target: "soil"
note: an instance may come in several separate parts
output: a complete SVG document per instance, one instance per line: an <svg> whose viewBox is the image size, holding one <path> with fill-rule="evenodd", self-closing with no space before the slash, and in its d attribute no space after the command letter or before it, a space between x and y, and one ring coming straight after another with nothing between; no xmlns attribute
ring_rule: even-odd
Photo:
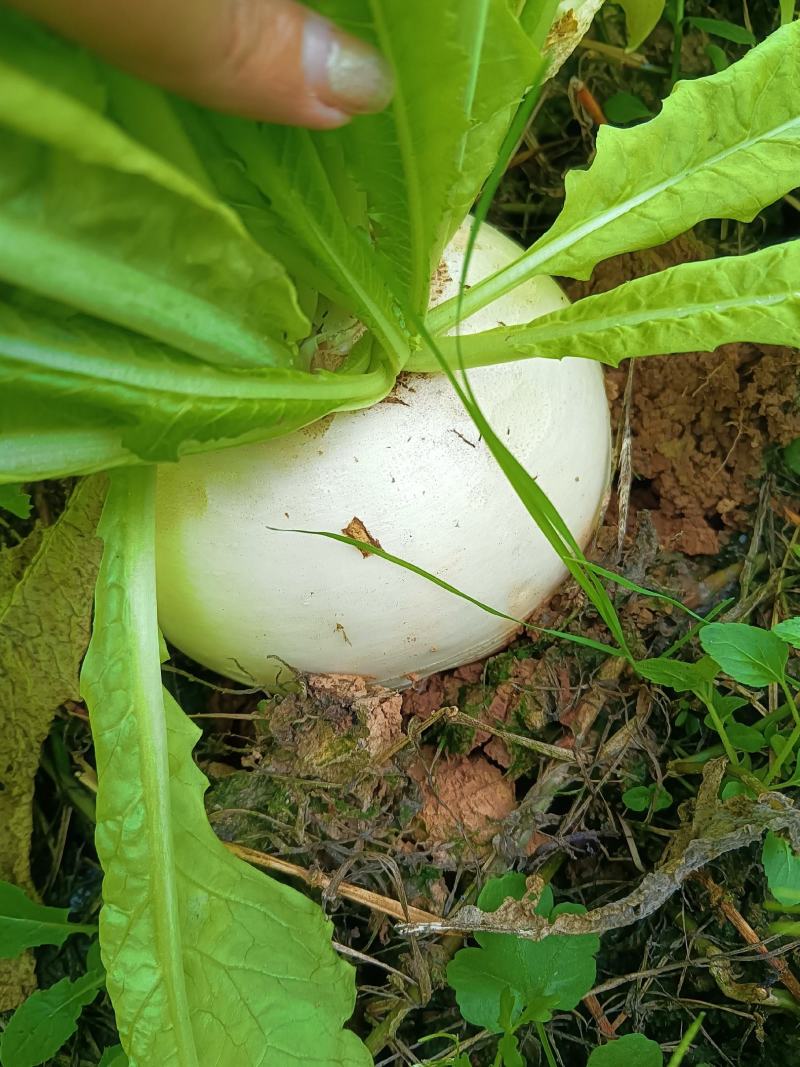
<svg viewBox="0 0 800 1067"><path fill-rule="evenodd" d="M625 367L607 372L608 391L617 427L624 419L623 400L628 372L633 372L632 403L629 411L633 465L632 509L648 509L663 546L690 555L716 555L734 534L748 529L770 451L800 437L800 362L794 349L748 344L729 344L712 353L697 353L641 359L630 371ZM568 284L571 299L607 291L624 281L680 263L711 257L711 249L687 235L658 248L620 256L599 264L589 282Z"/></svg>

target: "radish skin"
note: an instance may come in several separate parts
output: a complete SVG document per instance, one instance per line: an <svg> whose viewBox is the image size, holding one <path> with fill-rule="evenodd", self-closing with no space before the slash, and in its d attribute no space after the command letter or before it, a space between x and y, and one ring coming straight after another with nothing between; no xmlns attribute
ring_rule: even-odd
<svg viewBox="0 0 800 1067"><path fill-rule="evenodd" d="M371 408L334 415L298 433L271 441L183 459L158 470L157 552L159 617L166 638L194 659L233 679L271 687L287 665L302 671L359 674L392 686L481 657L504 645L516 628L398 566L345 544L270 528L354 531L354 518L386 551L414 563L473 596L517 618L526 618L564 580L564 567L520 503L444 375L403 375L389 398ZM550 497L580 543L586 543L595 528L608 485L610 462L609 415L600 366L586 360L528 360L470 371L470 381L489 423ZM527 322L568 302L554 280L539 276L462 323L462 333ZM487 225L481 227L467 281L472 285L519 255L517 245ZM466 222L449 246L432 289L434 303L456 294L468 231Z"/></svg>

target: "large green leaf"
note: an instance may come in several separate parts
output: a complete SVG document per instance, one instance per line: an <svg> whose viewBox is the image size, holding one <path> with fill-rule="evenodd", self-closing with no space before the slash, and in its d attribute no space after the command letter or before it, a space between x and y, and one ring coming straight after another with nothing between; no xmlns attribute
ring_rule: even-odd
<svg viewBox="0 0 800 1067"><path fill-rule="evenodd" d="M358 119L335 135L343 143L346 166L366 195L377 248L400 293L417 314L426 310L431 275L447 240L462 221L496 159L497 150L520 99L538 71L539 56L504 0L483 0L465 5L461 0L407 0L402 4L387 4L377 0L318 0L316 7L351 30L369 38L392 63L396 86L392 103L383 113Z"/></svg>
<svg viewBox="0 0 800 1067"><path fill-rule="evenodd" d="M367 373L309 372L278 368L253 369L247 372L202 362L141 336L85 316L0 303L0 481L18 482L114 466L138 456L149 460L173 459L181 451L223 445L244 437L265 438L294 430L337 409L363 407L377 401L390 390L395 376L381 363Z"/></svg>
<svg viewBox="0 0 800 1067"><path fill-rule="evenodd" d="M592 296L522 326L504 327L456 338L439 338L438 347L452 365L457 365L459 346L466 367L513 361L528 356L555 358L578 355L616 367L623 358L715 349L719 345L735 341L793 346L800 330L800 239L745 255L678 265L658 273L633 280L608 292ZM412 356L407 369L432 372L440 366L434 354L426 349Z"/></svg>
<svg viewBox="0 0 800 1067"><path fill-rule="evenodd" d="M250 237L238 216L195 181L131 139L123 131L84 104L5 63L0 63L0 152L4 161L0 182L0 277L175 345L209 361L248 365L291 366L294 360L290 343L308 333L308 322L299 310L294 291L283 267Z"/></svg>
<svg viewBox="0 0 800 1067"><path fill-rule="evenodd" d="M320 909L307 898L236 860L213 835L203 808L204 777L192 761L192 749L200 733L161 688L154 565L154 470L142 467L115 473L100 528L105 547L96 600L95 630L83 669L82 686L90 711L99 782L96 845L105 873L101 919L102 956L122 1042L133 1064L190 1067L204 1064L367 1067L370 1057L354 1034L340 1030L354 1003L354 973L332 950L329 924Z"/></svg>
<svg viewBox="0 0 800 1067"><path fill-rule="evenodd" d="M722 217L747 221L796 185L800 168L800 22L779 29L732 67L711 77L679 83L656 119L626 130L604 125L599 131L596 158L588 170L567 175L565 206L552 228L515 262L473 287L462 299L465 316L535 275L549 273L587 279L596 263L613 255L656 245L686 230L702 219ZM455 324L457 302L452 300L437 307L428 318L432 332L444 332Z"/></svg>
<svg viewBox="0 0 800 1067"><path fill-rule="evenodd" d="M326 172L324 155L318 150L315 136L306 130L258 124L240 119L196 110L191 133L202 141L212 161L224 156L229 177L231 161L242 170L249 187L262 197L258 209L249 204L248 224L276 254L300 276L310 276L325 294L355 313L378 337L398 370L408 355L408 344L401 313L391 290L380 269L367 232L353 227L337 197L337 187Z"/></svg>

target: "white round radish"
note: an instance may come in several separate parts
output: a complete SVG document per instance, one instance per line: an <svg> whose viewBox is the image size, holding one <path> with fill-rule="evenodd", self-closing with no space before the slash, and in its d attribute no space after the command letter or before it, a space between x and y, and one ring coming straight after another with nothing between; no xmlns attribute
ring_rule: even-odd
<svg viewBox="0 0 800 1067"><path fill-rule="evenodd" d="M338 414L286 438L186 458L158 470L158 614L166 637L189 656L227 676L253 683L273 684L282 662L303 671L360 674L391 685L482 657L503 645L515 627L398 566L346 544L272 528L334 531L363 529L388 552L416 564L476 598L517 618L527 617L565 577L563 566L516 496L444 375L402 376L390 398L369 409ZM595 527L608 482L610 458L609 416L600 366L589 361L533 359L470 371L470 381L489 423L550 497L578 540L585 543ZM462 333L527 322L568 302L554 280L539 276L463 323ZM473 284L517 257L520 248L493 228L482 226L471 262L468 282ZM434 301L445 300L457 291L468 229L466 223L448 248L434 286Z"/></svg>

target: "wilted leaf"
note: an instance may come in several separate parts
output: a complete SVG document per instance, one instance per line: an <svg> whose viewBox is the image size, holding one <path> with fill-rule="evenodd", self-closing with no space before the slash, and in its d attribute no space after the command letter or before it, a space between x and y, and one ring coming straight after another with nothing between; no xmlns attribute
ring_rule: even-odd
<svg viewBox="0 0 800 1067"><path fill-rule="evenodd" d="M595 15L605 0L560 0L553 23L544 45L544 53L548 63L547 78L553 77L570 56L590 27Z"/></svg>
<svg viewBox="0 0 800 1067"><path fill-rule="evenodd" d="M78 699L78 668L89 639L92 597L101 548L94 535L104 492L103 479L86 480L75 489L62 516L50 529L32 534L32 541L8 552L12 560L1 570L19 578L13 587L0 590L0 813L0 877L30 890L29 845L32 823L31 801L41 745L48 732L56 709L67 699ZM32 960L28 956L0 965L0 1009L14 1008L33 985ZM20 577L13 557L21 556L27 563Z"/></svg>

